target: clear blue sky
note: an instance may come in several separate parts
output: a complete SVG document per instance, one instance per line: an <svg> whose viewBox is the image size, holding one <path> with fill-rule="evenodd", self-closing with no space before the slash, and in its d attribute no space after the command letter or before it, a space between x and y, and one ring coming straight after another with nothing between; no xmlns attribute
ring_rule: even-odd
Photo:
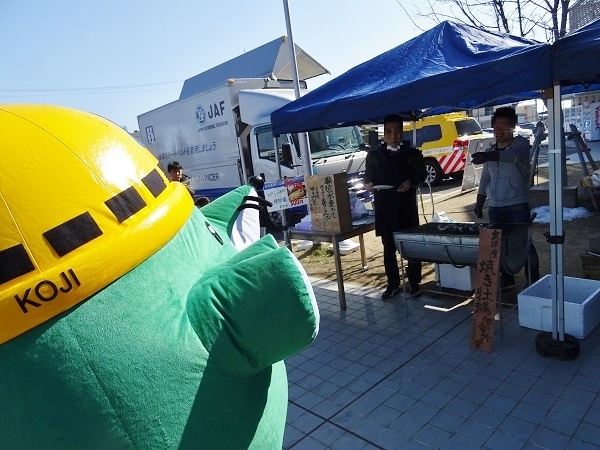
<svg viewBox="0 0 600 450"><path fill-rule="evenodd" d="M245 0L214 1L202 0L108 0L96 1L74 0L0 0L0 103L35 103L67 106L96 113L132 131L138 129L137 115L177 99L184 80L287 33L282 0L249 1ZM332 72L308 81L309 88L315 88L361 63L421 33L396 0L289 0L294 42ZM413 1L399 0L410 11ZM419 24L422 29L432 28L434 22Z"/></svg>

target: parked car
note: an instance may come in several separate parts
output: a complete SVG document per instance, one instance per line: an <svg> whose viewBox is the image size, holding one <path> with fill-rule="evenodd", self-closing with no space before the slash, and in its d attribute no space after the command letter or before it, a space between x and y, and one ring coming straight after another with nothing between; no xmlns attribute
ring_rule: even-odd
<svg viewBox="0 0 600 450"><path fill-rule="evenodd" d="M427 172L426 181L433 186L440 184L444 178L451 178L462 179L466 162L466 155L471 140L490 136L483 134L480 126L476 119L468 116L463 112L458 112L426 117L416 122L416 141L413 145L421 150L424 156ZM413 122L405 122L403 128L403 140L413 142Z"/></svg>

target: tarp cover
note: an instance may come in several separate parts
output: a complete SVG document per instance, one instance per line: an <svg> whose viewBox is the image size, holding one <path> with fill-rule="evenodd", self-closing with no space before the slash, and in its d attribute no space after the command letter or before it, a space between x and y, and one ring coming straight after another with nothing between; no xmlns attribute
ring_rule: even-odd
<svg viewBox="0 0 600 450"><path fill-rule="evenodd" d="M386 115L395 114L408 115L414 112L420 115L425 109L434 108L429 113L472 108L488 105L514 102L539 97L539 89L552 86L551 45L505 34L491 32L451 21L445 21L428 31L352 69L295 101L271 113L274 134L305 131L345 124L356 124L381 121Z"/></svg>
<svg viewBox="0 0 600 450"><path fill-rule="evenodd" d="M600 49L600 19L589 24L570 34L559 39L554 43L553 50L553 77L555 81L560 81L561 85L569 85L583 83L600 83L600 59L597 54Z"/></svg>

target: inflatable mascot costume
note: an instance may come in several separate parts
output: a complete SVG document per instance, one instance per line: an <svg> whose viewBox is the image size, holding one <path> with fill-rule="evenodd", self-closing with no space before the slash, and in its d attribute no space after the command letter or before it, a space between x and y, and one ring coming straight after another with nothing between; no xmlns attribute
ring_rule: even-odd
<svg viewBox="0 0 600 450"><path fill-rule="evenodd" d="M269 236L258 239L258 213L251 186L243 186L198 210L184 185L168 182L153 156L118 126L91 114L49 106L0 106L0 364L0 446L5 449L145 449L197 448L206 449L281 449L287 408L287 379L283 360L308 346L317 334L319 318L315 300L307 275L292 254Z"/></svg>

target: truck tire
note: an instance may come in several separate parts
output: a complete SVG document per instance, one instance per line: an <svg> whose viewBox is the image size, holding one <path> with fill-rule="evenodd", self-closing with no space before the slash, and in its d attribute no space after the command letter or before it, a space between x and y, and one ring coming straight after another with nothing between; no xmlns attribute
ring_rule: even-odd
<svg viewBox="0 0 600 450"><path fill-rule="evenodd" d="M436 186L440 185L443 179L443 173L441 168L438 162L434 159L430 158L426 158L424 162L425 162L426 172L427 173L425 182L426 181L432 186Z"/></svg>

